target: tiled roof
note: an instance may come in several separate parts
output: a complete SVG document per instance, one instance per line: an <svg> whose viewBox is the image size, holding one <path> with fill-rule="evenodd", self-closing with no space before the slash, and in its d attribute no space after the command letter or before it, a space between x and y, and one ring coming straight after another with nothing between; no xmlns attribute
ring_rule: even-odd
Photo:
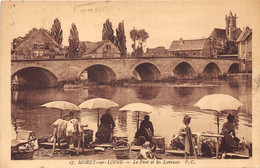
<svg viewBox="0 0 260 168"><path fill-rule="evenodd" d="M240 35L237 40L237 42L244 41L246 40L248 36L252 33L252 29L251 29L247 27Z"/></svg>
<svg viewBox="0 0 260 168"><path fill-rule="evenodd" d="M106 41L93 42L87 41L84 41L80 42L80 44L81 46L83 42L84 43L86 47L86 52L83 54L90 54L94 52L103 45Z"/></svg>
<svg viewBox="0 0 260 168"><path fill-rule="evenodd" d="M218 37L225 38L226 36L226 30L224 29L214 28L214 29L210 35L209 37Z"/></svg>
<svg viewBox="0 0 260 168"><path fill-rule="evenodd" d="M61 46L51 37L44 31L41 29L37 30L35 30L29 34L29 37L18 46L15 50L19 50L20 49L30 47L28 46L36 40L38 40L37 37L39 36L43 37L40 39L47 42L50 42L54 44L54 45L60 47L61 49Z"/></svg>
<svg viewBox="0 0 260 168"><path fill-rule="evenodd" d="M193 40L183 40L173 41L169 49L169 51L178 51L182 50L180 51L191 50L201 50L203 49L207 39L197 39Z"/></svg>

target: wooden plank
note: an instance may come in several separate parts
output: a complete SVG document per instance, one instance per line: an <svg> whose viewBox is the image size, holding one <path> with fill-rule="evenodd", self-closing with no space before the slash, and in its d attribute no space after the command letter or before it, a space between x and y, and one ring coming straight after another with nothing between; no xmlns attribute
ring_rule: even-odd
<svg viewBox="0 0 260 168"><path fill-rule="evenodd" d="M44 148L52 148L53 147L53 143L51 142L43 142L45 143L40 143L40 145ZM67 144L68 143L60 143L60 147L65 147ZM58 146L58 143L56 143L56 146Z"/></svg>
<svg viewBox="0 0 260 168"><path fill-rule="evenodd" d="M201 136L207 137L211 137L222 138L224 137L224 135L216 134L201 134Z"/></svg>
<svg viewBox="0 0 260 168"><path fill-rule="evenodd" d="M216 134L205 134L196 133L192 133L193 136L198 136L200 134L201 136L208 137L222 138L224 137L224 135ZM181 132L182 135L186 135L186 132Z"/></svg>
<svg viewBox="0 0 260 168"><path fill-rule="evenodd" d="M236 151L232 153L231 152L227 153L226 152L226 156L232 156L230 157L234 156L244 158L249 158L249 150L247 149L242 150Z"/></svg>
<svg viewBox="0 0 260 168"><path fill-rule="evenodd" d="M103 152L105 151L105 148L99 147L95 147L94 150L96 152L100 151Z"/></svg>
<svg viewBox="0 0 260 168"><path fill-rule="evenodd" d="M226 153L226 156L232 156L230 157L234 156L244 158L249 158L249 155L240 154L236 153Z"/></svg>
<svg viewBox="0 0 260 168"><path fill-rule="evenodd" d="M141 146L137 146L133 145L132 147L131 145L131 151L139 151L143 148Z"/></svg>
<svg viewBox="0 0 260 168"><path fill-rule="evenodd" d="M171 154L183 154L184 156L185 152L184 150L167 150L164 152Z"/></svg>
<svg viewBox="0 0 260 168"><path fill-rule="evenodd" d="M108 148L112 148L114 146L111 144L95 144L94 147Z"/></svg>

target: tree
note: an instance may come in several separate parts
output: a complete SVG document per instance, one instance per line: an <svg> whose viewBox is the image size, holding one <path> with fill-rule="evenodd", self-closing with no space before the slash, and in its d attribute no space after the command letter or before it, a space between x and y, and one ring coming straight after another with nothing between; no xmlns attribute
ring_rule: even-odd
<svg viewBox="0 0 260 168"><path fill-rule="evenodd" d="M140 31L139 29L137 36L138 36L139 44L143 50L143 43L145 43L147 38L149 38L149 34L143 29L141 29Z"/></svg>
<svg viewBox="0 0 260 168"><path fill-rule="evenodd" d="M60 45L62 44L63 38L63 34L62 34L63 32L61 28L61 23L57 18L54 20L54 24L52 26L50 33L51 37Z"/></svg>
<svg viewBox="0 0 260 168"><path fill-rule="evenodd" d="M134 52L135 54L136 46L136 41L138 38L137 33L138 35L138 30L134 28L132 28L134 29L130 31L130 37L133 41L134 43L132 45L133 51L133 53L135 56Z"/></svg>
<svg viewBox="0 0 260 168"><path fill-rule="evenodd" d="M69 54L73 57L75 57L77 55L79 44L79 40L78 31L76 26L75 23L72 23L70 31L69 42L69 46L68 51L69 49Z"/></svg>
<svg viewBox="0 0 260 168"><path fill-rule="evenodd" d="M112 24L108 18L105 23L103 25L102 36L102 40L110 40L113 44L115 39L114 35L114 32L112 26Z"/></svg>
<svg viewBox="0 0 260 168"><path fill-rule="evenodd" d="M143 52L143 45L146 41L148 37L149 39L149 35L144 29L138 30L137 31L134 27L133 30L130 31L130 37L134 42L133 46L132 44L133 51L133 55L135 56L139 55L137 56L142 56ZM139 43L138 47L137 48L136 50L136 41L140 42Z"/></svg>
<svg viewBox="0 0 260 168"><path fill-rule="evenodd" d="M224 46L224 52L227 54L237 54L238 52L238 47L236 46L236 42L232 41L227 41Z"/></svg>
<svg viewBox="0 0 260 168"><path fill-rule="evenodd" d="M135 55L138 56L142 57L143 55L143 49L140 45L138 46L137 47L135 51Z"/></svg>
<svg viewBox="0 0 260 168"><path fill-rule="evenodd" d="M124 28L124 22L122 21L123 22L119 23L117 30L116 28L116 33L115 44L119 50L121 54L121 57L125 57L127 53L126 40L126 38Z"/></svg>
<svg viewBox="0 0 260 168"><path fill-rule="evenodd" d="M83 42L79 45L78 52L79 50L79 55L80 57L83 56L83 55L86 51L86 46L84 42Z"/></svg>

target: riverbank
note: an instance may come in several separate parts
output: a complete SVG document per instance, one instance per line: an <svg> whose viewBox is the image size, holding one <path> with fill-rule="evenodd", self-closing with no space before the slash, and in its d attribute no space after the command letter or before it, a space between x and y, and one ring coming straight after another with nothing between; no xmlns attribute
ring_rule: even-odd
<svg viewBox="0 0 260 168"><path fill-rule="evenodd" d="M217 86L219 82L220 83L224 81L228 82L245 81L251 83L252 83L252 74L250 73L239 73L235 74L231 74L220 76L217 78L208 78L198 77L195 79L178 79L175 77L169 77L164 79L151 81L145 81L134 79L136 78L126 79L127 78L116 80L112 80L109 82L99 82L87 80L81 80L78 78L70 80L65 81L61 81L57 84L51 87L54 88L63 88L66 90L72 90L86 88L91 88L100 86L105 85L103 86L122 87L133 87L144 86L146 87L161 86L163 85L173 87L200 87ZM18 84L12 84L12 91L32 90L33 89L44 89L49 88L49 86L39 87L39 88L35 86L27 86L26 83Z"/></svg>
<svg viewBox="0 0 260 168"><path fill-rule="evenodd" d="M92 149L85 149L78 155L76 155L75 150L72 152L68 150L62 149L64 150L57 150L53 155L52 153L52 149L46 149L40 148L34 152L33 159L36 160L51 160L49 159L56 160L76 160L74 159L81 160L89 159L92 160L113 160L117 159L112 148L107 148L104 152L98 151L100 152L96 152ZM183 155L175 156L170 154L156 153L155 152L155 156L160 159L184 159L184 157ZM129 158L127 159L136 159L139 152L134 151L130 151L129 154ZM205 159L211 159L209 158L202 158Z"/></svg>
<svg viewBox="0 0 260 168"><path fill-rule="evenodd" d="M252 81L252 74L250 73L239 73L237 74L232 74L220 76L217 78L206 78L186 79L178 79L175 77L171 77L164 79L153 81L141 81L134 78L128 79L113 80L110 82L103 83L101 82L89 81L87 80L83 81L79 79L76 79L68 81L63 81L59 83L57 87L69 88L67 87L75 88L82 87L80 88L93 87L103 85L115 87L125 87L146 86L160 86L162 85L174 87L193 87L218 86L218 83L220 83L224 81L230 82L234 82L238 80L248 81Z"/></svg>

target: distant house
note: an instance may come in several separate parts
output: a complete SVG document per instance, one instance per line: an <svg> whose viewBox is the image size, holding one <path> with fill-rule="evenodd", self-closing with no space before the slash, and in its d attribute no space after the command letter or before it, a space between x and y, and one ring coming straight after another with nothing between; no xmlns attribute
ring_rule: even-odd
<svg viewBox="0 0 260 168"><path fill-rule="evenodd" d="M164 48L166 47L161 46L154 48L147 48L146 50L146 54L145 52L144 56L151 57L159 57L168 56L168 50Z"/></svg>
<svg viewBox="0 0 260 168"><path fill-rule="evenodd" d="M173 41L168 51L170 51L169 52L171 56L182 57L212 57L216 55L216 54L213 47L212 46L210 39L203 39L187 40L183 40L181 37L181 39L177 41Z"/></svg>
<svg viewBox="0 0 260 168"><path fill-rule="evenodd" d="M244 60L245 66L246 67L244 67L247 72L252 72L252 29L251 29L248 27L247 26L240 35L237 40L238 46L238 58Z"/></svg>
<svg viewBox="0 0 260 168"><path fill-rule="evenodd" d="M12 59L15 60L39 59L64 58L65 54L65 53L62 47L52 38L49 35L45 30L41 29L37 30L38 29L33 29L26 37L22 38L21 37L13 40L12 55Z"/></svg>
<svg viewBox="0 0 260 168"><path fill-rule="evenodd" d="M120 57L120 52L116 46L110 41L108 40L104 40L106 41L95 42L91 42L87 41L83 42L80 42L79 49L80 56L83 58L105 58Z"/></svg>

